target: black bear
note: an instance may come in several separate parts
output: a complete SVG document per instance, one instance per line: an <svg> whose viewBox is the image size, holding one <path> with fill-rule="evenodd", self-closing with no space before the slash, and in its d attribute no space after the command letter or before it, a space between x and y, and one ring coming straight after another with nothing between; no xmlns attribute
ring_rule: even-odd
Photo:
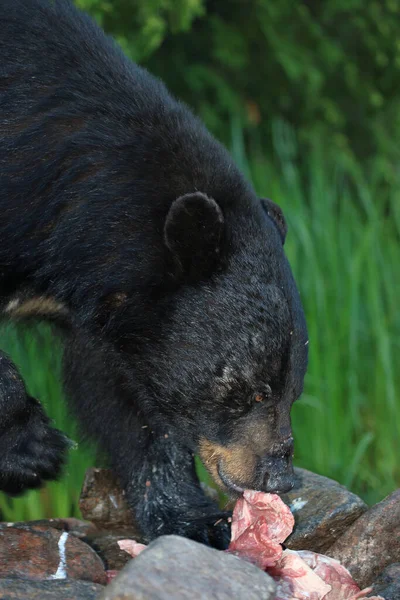
<svg viewBox="0 0 400 600"><path fill-rule="evenodd" d="M168 533L180 534L224 548L229 534L223 513L205 496L195 474L194 455L198 453L217 482L226 490L238 494L245 488L280 492L291 487L293 445L289 408L301 393L307 360L307 332L301 303L283 248L287 228L281 210L272 201L259 199L226 152L185 105L172 98L162 83L128 59L88 16L77 10L69 0L0 0L0 311L3 318L43 318L59 323L65 339L64 375L67 397L83 428L107 452L146 540ZM0 489L14 495L59 475L68 445L64 435L52 427L38 402L27 395L23 382L10 360L2 353L0 361Z"/></svg>

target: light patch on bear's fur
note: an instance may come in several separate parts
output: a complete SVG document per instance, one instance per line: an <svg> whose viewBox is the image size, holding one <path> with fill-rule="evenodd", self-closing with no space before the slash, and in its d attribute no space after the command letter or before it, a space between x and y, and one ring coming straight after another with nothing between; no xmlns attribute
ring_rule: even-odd
<svg viewBox="0 0 400 600"><path fill-rule="evenodd" d="M110 304L114 307L117 308L124 304L128 297L128 294L125 292L117 292L113 294L108 298L109 304Z"/></svg>
<svg viewBox="0 0 400 600"><path fill-rule="evenodd" d="M265 342L264 337L265 336L260 333L254 333L251 337L251 341L253 348L257 349L257 350L261 349L265 347Z"/></svg>
<svg viewBox="0 0 400 600"><path fill-rule="evenodd" d="M237 444L225 447L202 438L199 445L199 455L204 465L210 473L215 481L221 488L226 490L227 487L220 477L219 470L222 467L225 474L231 481L239 487L246 487L245 482L252 481L254 476L254 471L256 463L256 458L254 453L248 446Z"/></svg>
<svg viewBox="0 0 400 600"><path fill-rule="evenodd" d="M68 314L68 311L64 304L61 303L52 298L44 297L35 297L24 300L17 298L10 301L5 308L4 312L12 317L17 318L42 317Z"/></svg>
<svg viewBox="0 0 400 600"><path fill-rule="evenodd" d="M238 383L236 375L235 370L228 366L224 366L222 372L220 376L216 377L214 384L214 393L216 399L223 399L230 391L236 387Z"/></svg>
<svg viewBox="0 0 400 600"><path fill-rule="evenodd" d="M231 360L235 362L236 365L240 364L240 367L236 366L234 367L227 365L222 369L222 375L215 378L215 387L214 392L217 398L224 398L228 393L236 388L240 385L239 381L246 382L251 385L254 379L254 367L252 364L240 363L239 357L235 356L231 356Z"/></svg>
<svg viewBox="0 0 400 600"><path fill-rule="evenodd" d="M13 300L9 302L5 309L5 312L12 312L18 306L20 302L19 299L13 299Z"/></svg>
<svg viewBox="0 0 400 600"><path fill-rule="evenodd" d="M229 387L229 388L236 383L235 370L229 367L230 366L225 366L222 371L222 375L219 379L218 377L219 382Z"/></svg>

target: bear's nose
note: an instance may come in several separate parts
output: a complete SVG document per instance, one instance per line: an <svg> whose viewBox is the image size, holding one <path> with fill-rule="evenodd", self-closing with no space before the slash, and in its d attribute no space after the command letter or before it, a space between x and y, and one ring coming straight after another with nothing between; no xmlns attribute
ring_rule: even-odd
<svg viewBox="0 0 400 600"><path fill-rule="evenodd" d="M275 446L272 453L262 459L263 474L263 491L274 493L283 493L288 491L294 487L294 475L292 462L293 450L293 439L290 437Z"/></svg>
<svg viewBox="0 0 400 600"><path fill-rule="evenodd" d="M294 486L294 475L292 467L289 467L286 460L282 459L275 459L273 463L269 466L268 466L263 479L263 491L271 493L282 493L290 491Z"/></svg>

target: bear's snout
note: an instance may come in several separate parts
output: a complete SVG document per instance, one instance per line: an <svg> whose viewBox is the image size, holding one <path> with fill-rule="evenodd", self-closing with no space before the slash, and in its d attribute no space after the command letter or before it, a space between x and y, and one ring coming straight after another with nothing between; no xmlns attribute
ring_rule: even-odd
<svg viewBox="0 0 400 600"><path fill-rule="evenodd" d="M200 442L200 457L218 485L229 492L240 493L247 489L276 493L288 492L294 486L294 475L292 462L293 450L293 441L291 437L274 445L262 456L257 455L249 445L234 445L226 447L216 444L204 439Z"/></svg>

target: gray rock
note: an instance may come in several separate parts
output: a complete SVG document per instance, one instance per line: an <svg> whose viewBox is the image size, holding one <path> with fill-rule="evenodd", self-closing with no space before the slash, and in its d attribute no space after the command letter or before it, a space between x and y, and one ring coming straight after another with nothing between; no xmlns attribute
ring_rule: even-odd
<svg viewBox="0 0 400 600"><path fill-rule="evenodd" d="M0 579L0 599L5 600L95 600L103 589L103 586L87 582L70 580L66 581L32 581L13 579Z"/></svg>
<svg viewBox="0 0 400 600"><path fill-rule="evenodd" d="M218 551L187 539L176 536L162 536L156 540L136 558L132 560L103 592L98 600L171 600L191 600L195 598L199 600L230 600L234 599L259 600L272 600L275 596L276 585L271 577L253 565L230 554Z"/></svg>
<svg viewBox="0 0 400 600"><path fill-rule="evenodd" d="M349 570L357 584L362 588L369 586L384 569L391 564L400 561L400 488L382 501L371 508L360 517L326 553L339 561Z"/></svg>
<svg viewBox="0 0 400 600"><path fill-rule="evenodd" d="M282 500L291 508L295 521L294 531L285 542L286 547L295 550L311 550L315 552L324 553L347 530L349 526L367 510L367 505L357 496L335 481L300 468L295 468L295 487L288 493L282 495Z"/></svg>
<svg viewBox="0 0 400 600"><path fill-rule="evenodd" d="M385 569L381 574L374 582L372 586L372 591L370 595L380 595L386 600L399 600L400 596L400 563L394 563Z"/></svg>

